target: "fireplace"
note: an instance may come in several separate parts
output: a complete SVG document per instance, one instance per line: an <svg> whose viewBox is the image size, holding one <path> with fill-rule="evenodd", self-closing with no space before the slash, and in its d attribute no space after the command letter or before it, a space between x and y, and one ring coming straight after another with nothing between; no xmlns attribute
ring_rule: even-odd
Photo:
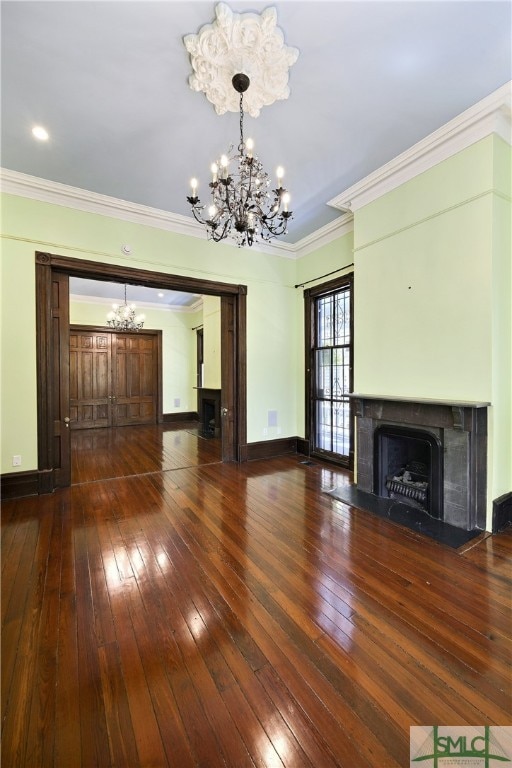
<svg viewBox="0 0 512 768"><path fill-rule="evenodd" d="M221 389L205 388L197 388L198 396L198 414L201 427L201 433L203 437L220 437L221 433L221 417L220 413L221 405Z"/></svg>
<svg viewBox="0 0 512 768"><path fill-rule="evenodd" d="M442 450L439 438L432 433L420 429L384 424L374 430L374 493L379 496L391 498L422 510L435 518L443 519Z"/></svg>
<svg viewBox="0 0 512 768"><path fill-rule="evenodd" d="M487 403L423 400L409 400L390 397L354 394L357 448L357 490L423 510L431 517L467 531L486 528L487 468Z"/></svg>
<svg viewBox="0 0 512 768"><path fill-rule="evenodd" d="M201 422L202 432L205 437L211 437L215 436L216 424L215 411L216 413L215 401L204 398L202 400L202 407Z"/></svg>

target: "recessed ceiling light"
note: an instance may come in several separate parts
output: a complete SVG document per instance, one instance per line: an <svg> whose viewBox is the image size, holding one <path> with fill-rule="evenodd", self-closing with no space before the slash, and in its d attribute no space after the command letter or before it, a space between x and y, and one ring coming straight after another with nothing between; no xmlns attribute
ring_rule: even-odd
<svg viewBox="0 0 512 768"><path fill-rule="evenodd" d="M34 126L32 129L32 133L35 138L41 141L45 141L49 139L49 135L47 131L44 127L40 126Z"/></svg>
<svg viewBox="0 0 512 768"><path fill-rule="evenodd" d="M160 292L157 294L159 298L163 298L164 297L164 293Z"/></svg>

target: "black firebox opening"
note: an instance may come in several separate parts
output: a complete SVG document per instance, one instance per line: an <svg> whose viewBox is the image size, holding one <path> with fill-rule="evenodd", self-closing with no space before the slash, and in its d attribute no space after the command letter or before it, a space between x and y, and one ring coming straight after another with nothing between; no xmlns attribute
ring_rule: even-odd
<svg viewBox="0 0 512 768"><path fill-rule="evenodd" d="M435 518L443 520L443 495L442 446L436 435L423 430L392 425L381 425L374 431L374 493L379 496L393 499L423 510Z"/></svg>
<svg viewBox="0 0 512 768"><path fill-rule="evenodd" d="M201 421L202 429L202 435L205 437L212 437L216 436L215 401L204 398L202 402L202 417Z"/></svg>

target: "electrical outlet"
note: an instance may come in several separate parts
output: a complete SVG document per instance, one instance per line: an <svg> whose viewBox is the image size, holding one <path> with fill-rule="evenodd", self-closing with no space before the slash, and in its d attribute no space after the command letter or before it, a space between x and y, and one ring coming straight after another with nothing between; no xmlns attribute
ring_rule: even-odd
<svg viewBox="0 0 512 768"><path fill-rule="evenodd" d="M268 435L268 428L264 427L266 428L263 428L263 434L264 436Z"/></svg>
<svg viewBox="0 0 512 768"><path fill-rule="evenodd" d="M12 460L12 466L21 466L22 462L22 459L20 455L13 455Z"/></svg>
<svg viewBox="0 0 512 768"><path fill-rule="evenodd" d="M174 398L174 407L180 407L180 398Z"/></svg>
<svg viewBox="0 0 512 768"><path fill-rule="evenodd" d="M268 413L268 427L277 427L278 423L278 414L277 410L269 410Z"/></svg>

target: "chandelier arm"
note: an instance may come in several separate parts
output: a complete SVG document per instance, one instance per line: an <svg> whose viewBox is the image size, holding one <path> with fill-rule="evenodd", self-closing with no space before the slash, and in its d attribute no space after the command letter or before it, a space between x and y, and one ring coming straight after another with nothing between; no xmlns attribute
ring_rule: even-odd
<svg viewBox="0 0 512 768"><path fill-rule="evenodd" d="M220 233L217 233L216 228L210 228L209 233L210 238L215 242L218 242L225 238L230 228L230 223L228 219L224 224L222 229Z"/></svg>
<svg viewBox="0 0 512 768"><path fill-rule="evenodd" d="M202 208L196 208L195 205L192 209L192 211L193 215L196 221L201 224L204 225L206 224L206 220L201 215L200 211L204 210L204 206L200 207Z"/></svg>

